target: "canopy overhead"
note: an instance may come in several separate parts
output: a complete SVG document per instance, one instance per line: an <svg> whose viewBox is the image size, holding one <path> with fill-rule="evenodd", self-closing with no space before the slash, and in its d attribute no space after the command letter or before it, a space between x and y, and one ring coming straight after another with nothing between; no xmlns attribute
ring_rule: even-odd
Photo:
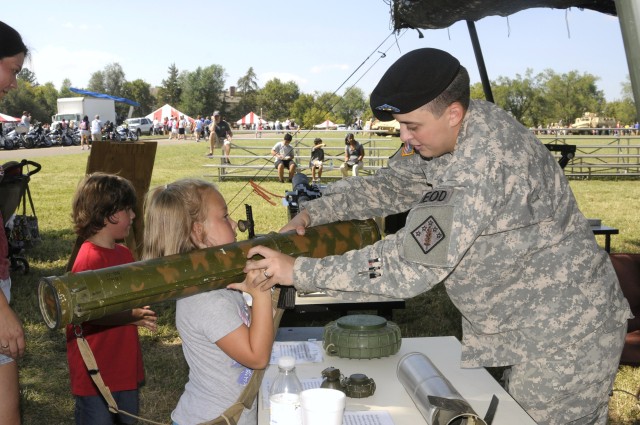
<svg viewBox="0 0 640 425"><path fill-rule="evenodd" d="M337 124L333 123L331 120L327 120L322 123L315 125L314 124L314 128L323 129L335 129L337 128Z"/></svg>
<svg viewBox="0 0 640 425"><path fill-rule="evenodd" d="M267 121L263 119L252 111L246 115L236 122L236 124L241 125L251 125L255 123L256 124L267 124Z"/></svg>
<svg viewBox="0 0 640 425"><path fill-rule="evenodd" d="M393 0L392 12L395 29L408 28L439 29L446 28L460 20L477 21L485 17L494 15L507 16L526 9L544 7L562 9L573 7L588 9L607 14L617 16L615 2L611 0L486 0L480 1L458 0Z"/></svg>
<svg viewBox="0 0 640 425"><path fill-rule="evenodd" d="M120 102L136 107L140 106L139 103L129 99L124 98L101 93L93 92L85 90L69 87L70 91L79 94L100 98L111 99L117 102Z"/></svg>
<svg viewBox="0 0 640 425"><path fill-rule="evenodd" d="M0 113L0 122L18 122L22 120L20 118L16 118L6 114Z"/></svg>
<svg viewBox="0 0 640 425"><path fill-rule="evenodd" d="M157 119L159 121L163 121L165 117L168 118L173 117L177 119L181 116L185 116L190 122L196 121L194 119L185 114L168 104L166 104L161 107L146 116L146 118L153 120Z"/></svg>
<svg viewBox="0 0 640 425"><path fill-rule="evenodd" d="M485 17L494 15L505 16L527 9L544 7L549 8L566 9L572 7L591 10L619 17L620 23L637 113L637 119L640 119L640 49L640 2L635 0L483 0L391 0L390 4L393 24L396 31L405 28L440 29L450 27L454 22L466 20L487 101L494 101L475 26L475 22Z"/></svg>

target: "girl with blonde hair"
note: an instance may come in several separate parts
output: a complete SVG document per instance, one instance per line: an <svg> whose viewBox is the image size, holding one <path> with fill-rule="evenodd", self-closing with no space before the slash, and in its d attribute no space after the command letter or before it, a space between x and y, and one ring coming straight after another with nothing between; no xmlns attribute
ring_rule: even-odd
<svg viewBox="0 0 640 425"><path fill-rule="evenodd" d="M245 283L261 275L261 271L253 271L243 283L229 285L229 289L220 289L194 295L178 300L176 308L176 325L183 343L183 352L189 366L189 378L178 404L171 416L174 424L179 425L199 424L215 418L235 402L255 369L264 369L269 362L274 334L271 294ZM142 258L149 259L236 242L237 224L229 215L225 200L213 184L198 179L183 179L154 189L149 192L145 201L145 243ZM255 401L253 407L243 412L238 425L257 424L257 411ZM252 308L248 306L240 290L252 295Z"/></svg>

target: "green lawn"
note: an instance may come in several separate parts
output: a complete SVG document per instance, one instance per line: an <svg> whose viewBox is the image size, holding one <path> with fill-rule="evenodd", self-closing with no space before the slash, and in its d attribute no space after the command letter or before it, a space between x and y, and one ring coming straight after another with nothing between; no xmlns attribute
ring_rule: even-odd
<svg viewBox="0 0 640 425"><path fill-rule="evenodd" d="M42 165L42 171L33 177L30 185L39 219L43 242L28 252L32 272L26 276L13 275L13 306L23 320L27 335L27 353L20 363L23 424L72 424L73 401L69 391L63 331L49 331L41 320L36 298L39 277L63 274L75 237L71 230L70 213L71 196L86 167L86 158L83 154L33 158ZM148 381L142 392L142 416L166 423L187 378L187 368L182 356L179 338L173 324L174 312L172 302L154 307L160 314L160 329L155 335L142 330L142 340ZM571 181L580 206L587 217L601 218L604 224L619 228L621 233L612 238L613 252L640 252L640 225L637 220L640 207L640 183L632 180ZM403 336L460 335L459 314L451 304L440 284L434 291L408 301L406 309L395 313L394 318L401 328ZM227 200L233 219L244 219L244 203L252 204L258 234L279 229L287 220L287 214L278 196L270 196L274 206L254 193L246 181L224 181L218 186ZM158 147L151 185L163 184L182 177L202 177L205 173L202 165L209 161L204 156L207 146L189 141L184 144ZM617 390L612 398L610 424L637 424L640 410L634 396ZM640 369L623 367L618 375L615 388L635 395L640 385ZM292 186L276 182L274 175L258 183L267 191L281 196ZM329 142L338 155L342 146L343 134ZM301 325L309 324L303 316L289 319ZM391 146L397 146L400 142L396 138L386 141ZM308 147L315 134L308 134L305 142ZM255 141L270 147L274 140Z"/></svg>

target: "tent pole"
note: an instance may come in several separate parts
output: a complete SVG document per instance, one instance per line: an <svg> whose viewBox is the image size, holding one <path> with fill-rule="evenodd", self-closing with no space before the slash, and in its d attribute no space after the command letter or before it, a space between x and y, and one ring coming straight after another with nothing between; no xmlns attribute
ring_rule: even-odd
<svg viewBox="0 0 640 425"><path fill-rule="evenodd" d="M615 0L616 9L619 19L624 46L625 50L636 110L636 120L640 120L640 29L639 25L640 19L640 4L635 0Z"/></svg>
<svg viewBox="0 0 640 425"><path fill-rule="evenodd" d="M492 92L491 87L486 68L475 25L474 21L468 20L466 21L472 44L478 67L486 100L495 104Z"/></svg>

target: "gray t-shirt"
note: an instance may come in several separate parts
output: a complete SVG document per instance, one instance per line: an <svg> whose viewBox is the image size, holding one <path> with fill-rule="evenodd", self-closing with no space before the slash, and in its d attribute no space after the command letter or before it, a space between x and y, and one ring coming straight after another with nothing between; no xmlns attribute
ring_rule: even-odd
<svg viewBox="0 0 640 425"><path fill-rule="evenodd" d="M176 316L176 325L183 343L183 352L189 367L189 378L177 406L171 415L172 420L180 425L189 425L202 423L218 417L223 411L236 402L239 395L251 377L253 371L239 364L224 353L215 342L244 324L248 326L250 322L250 310L241 293L236 291L221 289L194 295L177 301ZM252 409L243 411L239 424L257 424L257 414L255 401Z"/></svg>
<svg viewBox="0 0 640 425"><path fill-rule="evenodd" d="M293 146L289 143L288 145L281 141L282 142L278 142L273 146L272 150L281 155L284 157L291 157L288 159L293 159L295 155Z"/></svg>

